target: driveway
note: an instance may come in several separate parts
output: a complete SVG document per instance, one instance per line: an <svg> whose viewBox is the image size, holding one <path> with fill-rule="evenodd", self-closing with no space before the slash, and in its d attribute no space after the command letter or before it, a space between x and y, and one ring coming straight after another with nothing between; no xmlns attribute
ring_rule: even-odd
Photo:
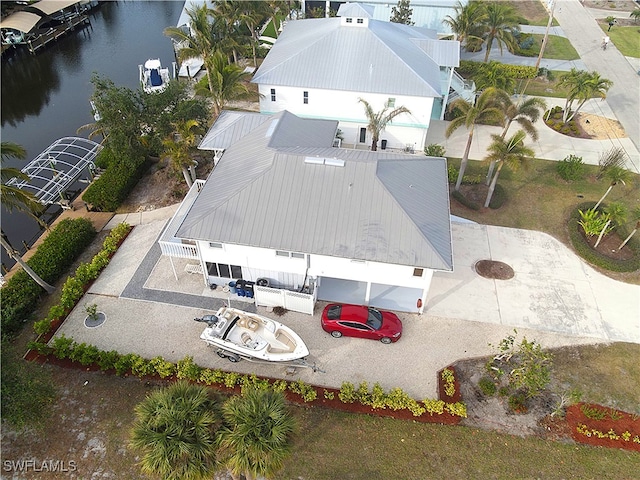
<svg viewBox="0 0 640 480"><path fill-rule="evenodd" d="M318 385L339 388L343 381L379 383L386 389L400 387L415 398L435 398L437 394L436 372L459 359L488 355L493 352L488 343L496 344L517 326L519 334L538 341L545 347L598 343L624 339L640 343L638 303L640 287L622 284L601 276L577 259L562 245L544 234L469 224L454 224L454 253L455 273L435 275L425 315L400 314L405 326L401 341L391 345L351 338L335 339L320 329L319 316L324 304L318 303L314 317L289 311L280 319L302 336L310 350L309 361L317 364L324 372L299 369L289 377L282 366L257 364L244 361L234 364L221 359L199 339L203 326L191 319L218 308L229 300L234 307L270 315L268 311L206 287L201 277L184 272L185 260L172 260L161 256L156 240L166 222L158 211L143 224L136 226L107 267L57 332L77 340L122 353L137 353L147 358L159 356L174 362L190 354L198 365L278 378L299 379ZM510 263L516 272L515 278L504 283L483 279L471 269L476 260L489 257ZM94 328L84 327L84 305L94 303L108 316L105 324ZM551 258L556 268L548 268ZM601 289L610 293L595 294Z"/></svg>

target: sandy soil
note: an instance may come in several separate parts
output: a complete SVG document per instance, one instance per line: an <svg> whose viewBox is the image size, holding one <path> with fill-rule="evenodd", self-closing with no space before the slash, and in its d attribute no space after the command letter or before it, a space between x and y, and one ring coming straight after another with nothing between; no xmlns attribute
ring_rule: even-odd
<svg viewBox="0 0 640 480"><path fill-rule="evenodd" d="M598 140L614 138L626 138L627 135L620 123L616 120L587 113L579 113L575 116L577 121L584 131L590 135L592 139L598 139Z"/></svg>

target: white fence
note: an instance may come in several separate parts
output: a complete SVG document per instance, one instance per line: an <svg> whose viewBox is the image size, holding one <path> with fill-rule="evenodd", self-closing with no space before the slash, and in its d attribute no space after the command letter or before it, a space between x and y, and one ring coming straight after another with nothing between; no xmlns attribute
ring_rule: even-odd
<svg viewBox="0 0 640 480"><path fill-rule="evenodd" d="M273 307L278 306L283 307L289 310L313 315L315 300L315 295L303 293L255 285L254 290L255 302L257 306L269 306Z"/></svg>

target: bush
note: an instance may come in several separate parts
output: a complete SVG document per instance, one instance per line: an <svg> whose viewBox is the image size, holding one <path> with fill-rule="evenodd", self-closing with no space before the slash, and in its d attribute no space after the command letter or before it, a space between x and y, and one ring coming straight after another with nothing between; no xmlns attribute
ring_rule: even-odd
<svg viewBox="0 0 640 480"><path fill-rule="evenodd" d="M137 183L147 169L149 164L143 156L138 158L120 158L110 162L105 172L88 187L83 196L82 199L98 211L115 211Z"/></svg>
<svg viewBox="0 0 640 480"><path fill-rule="evenodd" d="M520 393L516 393L511 395L508 400L508 404L510 408L513 412L520 413L526 413L528 409L526 403L526 399L525 395Z"/></svg>
<svg viewBox="0 0 640 480"><path fill-rule="evenodd" d="M581 180L584 176L584 164L581 157L570 154L561 161L556 164L557 173L558 173L560 177L567 181L572 181Z"/></svg>
<svg viewBox="0 0 640 480"><path fill-rule="evenodd" d="M495 187L492 197L489 204L489 208L493 209L497 209L503 206L507 199L507 195L506 191L502 185L498 183Z"/></svg>
<svg viewBox="0 0 640 480"><path fill-rule="evenodd" d="M492 379L488 377L483 377L478 381L478 386L482 392L486 396L492 396L496 394L497 390L496 385Z"/></svg>
<svg viewBox="0 0 640 480"><path fill-rule="evenodd" d="M91 242L97 233L89 220L82 218L77 219L65 219L53 228L34 254L26 263L44 280L49 283L53 283L58 280L80 254ZM43 289L25 272L21 269L2 287L1 319L2 333L3 338L9 337L17 333L35 310Z"/></svg>
<svg viewBox="0 0 640 480"><path fill-rule="evenodd" d="M474 202L466 198L461 192L453 190L452 194L453 198L463 205L473 210L480 210L481 206Z"/></svg>
<svg viewBox="0 0 640 480"><path fill-rule="evenodd" d="M431 144L430 144L424 148L424 152L426 156L439 157L444 157L445 155L445 148L442 146L438 144L433 143Z"/></svg>

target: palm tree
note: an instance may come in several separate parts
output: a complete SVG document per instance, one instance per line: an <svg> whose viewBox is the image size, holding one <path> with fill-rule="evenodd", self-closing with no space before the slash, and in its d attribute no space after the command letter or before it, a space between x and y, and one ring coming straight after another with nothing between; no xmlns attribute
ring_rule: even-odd
<svg viewBox="0 0 640 480"><path fill-rule="evenodd" d="M411 114L410 110L403 106L397 107L390 111L391 106L388 101L380 112L374 112L372 106L365 100L359 97L358 101L364 105L366 115L368 122L367 128L372 134L372 140L371 151L377 151L377 144L381 133L390 122L397 116L403 113Z"/></svg>
<svg viewBox="0 0 640 480"><path fill-rule="evenodd" d="M15 210L25 213L42 225L46 226L37 215L43 210L43 205L39 203L35 197L29 192L6 184L13 178L26 181L30 180L30 177L17 168L7 167L3 167L2 163L9 158L14 158L22 160L26 157L26 150L20 145L9 142L1 142L0 147L0 202L7 210L10 213ZM14 249L3 231L0 233L0 243L10 257L16 261L31 278L49 294L54 292L55 288L44 280L32 270L30 266L23 260L18 251Z"/></svg>
<svg viewBox="0 0 640 480"><path fill-rule="evenodd" d="M573 119L585 102L591 98L598 98L605 99L607 92L613 83L612 81L601 77L599 73L595 71L591 72L577 70L573 67L570 71L562 76L557 86L567 88L568 93L563 114L563 122L567 122ZM576 109L572 111L574 101L578 102Z"/></svg>
<svg viewBox="0 0 640 480"><path fill-rule="evenodd" d="M517 44L517 40L512 32L519 29L519 20L514 8L503 2L492 2L485 5L486 15L483 23L485 30L486 52L484 62L488 61L493 42L496 39L502 55L504 44L508 49L513 50Z"/></svg>
<svg viewBox="0 0 640 480"><path fill-rule="evenodd" d="M206 387L190 384L186 382L178 382L166 388L154 391L143 401L135 407L136 418L131 434L131 446L141 453L140 465L144 473L159 476L166 480L199 479L212 478L219 466L216 455L218 447L216 437L221 424L220 412L216 400L211 398Z"/></svg>
<svg viewBox="0 0 640 480"><path fill-rule="evenodd" d="M219 27L212 16L213 12L205 4L187 11L190 21L190 30L186 31L177 27L168 27L164 29L164 33L181 46L177 52L178 60L183 61L191 58L200 57L204 62L207 74L210 89L213 90L213 86L209 69L211 58L217 50L216 41L220 38Z"/></svg>
<svg viewBox="0 0 640 480"><path fill-rule="evenodd" d="M270 476L279 470L290 451L290 437L295 428L295 420L287 410L284 395L280 392L252 388L244 391L242 395L230 398L222 407L223 417L225 425L220 434L220 446L226 463L234 476L244 475L248 480L261 476Z"/></svg>
<svg viewBox="0 0 640 480"><path fill-rule="evenodd" d="M209 91L205 91L200 89L196 89L197 94L203 95L211 98L214 113L217 117L228 102L235 99L248 92L248 88L243 82L247 75L242 68L235 64L231 64L226 56L222 52L217 52L210 57L207 69L209 80Z"/></svg>
<svg viewBox="0 0 640 480"><path fill-rule="evenodd" d="M189 169L193 166L194 162L190 154L190 150L195 144L199 126L196 120L191 119L179 122L175 126L175 131L163 141L165 152L172 160L172 165L175 170L181 170L187 185L191 187L194 180Z"/></svg>
<svg viewBox="0 0 640 480"><path fill-rule="evenodd" d="M604 212L608 219L601 231L597 240L595 244L594 243L594 248L597 248L602 239L605 234L611 230L609 227L612 223L618 226L622 225L626 220L627 211L626 207L627 206L620 202L612 202L611 204L604 208Z"/></svg>
<svg viewBox="0 0 640 480"><path fill-rule="evenodd" d="M501 170L506 163L512 170L516 170L522 165L526 166L528 159L534 156L535 152L530 148L525 146L523 141L527 134L522 130L518 130L511 138L505 141L501 136L496 135L492 135L493 143L488 147L489 154L484 160L497 163L497 168L490 185L486 200L484 206L485 208L489 206Z"/></svg>
<svg viewBox="0 0 640 480"><path fill-rule="evenodd" d="M253 65L257 67L257 55L256 48L259 44L260 26L269 16L271 13L271 9L268 3L264 1L242 1L240 6L241 8L238 19L246 26L250 33L253 59Z"/></svg>
<svg viewBox="0 0 640 480"><path fill-rule="evenodd" d="M546 103L542 98L530 97L524 100L519 100L516 104L512 101L511 97L507 92L498 90L497 94L499 103L504 113L505 121L505 125L500 138L505 138L511 125L514 121L518 123L529 136L536 142L538 138L538 134L534 124L539 118L546 107ZM495 165L492 161L486 179L487 186L489 184Z"/></svg>
<svg viewBox="0 0 640 480"><path fill-rule="evenodd" d="M488 88L481 93L476 99L474 104L460 98L451 103L448 108L450 112L456 110L462 114L452 120L446 130L445 135L448 139L456 129L464 125L469 132L467 143L461 162L459 175L456 183L455 190L458 191L460 187L468 161L469 153L473 137L475 125L484 122L501 122L503 119L503 115L496 98L498 91L494 88Z"/></svg>
<svg viewBox="0 0 640 480"><path fill-rule="evenodd" d="M462 44L464 43L467 51L476 51L482 42L481 27L480 27L486 16L486 12L482 3L478 1L473 0L463 6L460 2L454 7L456 13L454 17L448 15L444 18L443 22L450 27L456 37Z"/></svg>
<svg viewBox="0 0 640 480"><path fill-rule="evenodd" d="M640 18L640 8L636 8L631 12L630 17L634 17L634 23L637 23L639 18Z"/></svg>
<svg viewBox="0 0 640 480"><path fill-rule="evenodd" d="M604 200L614 187L620 182L626 186L625 181L629 181L631 177L629 171L621 167L614 165L607 169L604 175L610 180L610 184L608 188L604 194L596 204L593 208L595 211Z"/></svg>

